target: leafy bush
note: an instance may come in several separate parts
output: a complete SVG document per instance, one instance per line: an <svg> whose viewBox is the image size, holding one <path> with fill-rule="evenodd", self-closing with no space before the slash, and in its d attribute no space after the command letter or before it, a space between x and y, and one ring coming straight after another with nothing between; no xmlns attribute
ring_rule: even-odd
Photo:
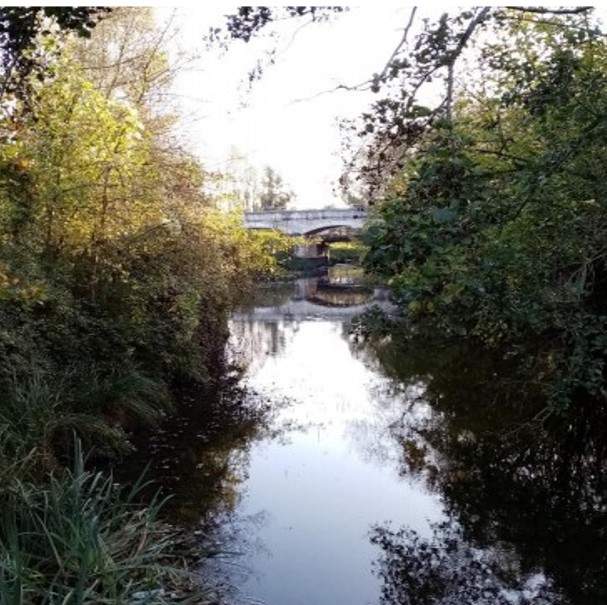
<svg viewBox="0 0 607 605"><path fill-rule="evenodd" d="M606 298L607 270L604 241L607 222L604 201L607 192L604 178L607 102L607 46L580 16L556 20L546 27L501 16L509 24L496 43L485 41L477 48L484 78L455 89L450 113L422 132L408 153L406 169L395 179L391 197L380 205L379 218L368 228L366 267L387 280L404 317L415 330L451 338L471 338L483 347L527 348L535 357L529 379L542 384L554 408L563 409L578 395L589 395L605 403L605 362L607 351L601 332L607 317Z"/></svg>

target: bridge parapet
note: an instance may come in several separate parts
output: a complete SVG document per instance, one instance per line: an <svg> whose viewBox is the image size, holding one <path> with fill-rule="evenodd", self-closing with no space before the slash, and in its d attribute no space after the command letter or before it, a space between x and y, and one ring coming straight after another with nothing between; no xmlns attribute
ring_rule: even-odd
<svg viewBox="0 0 607 605"><path fill-rule="evenodd" d="M362 228L367 218L367 210L348 208L347 209L295 210L245 212L245 227L253 229L275 229L290 235L300 235L309 234L334 227L346 226L358 229Z"/></svg>

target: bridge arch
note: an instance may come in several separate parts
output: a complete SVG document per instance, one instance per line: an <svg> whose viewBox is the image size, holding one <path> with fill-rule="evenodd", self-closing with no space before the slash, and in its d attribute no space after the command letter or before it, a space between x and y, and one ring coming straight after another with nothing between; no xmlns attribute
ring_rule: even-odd
<svg viewBox="0 0 607 605"><path fill-rule="evenodd" d="M312 236L320 234L325 231L332 229L337 229L342 227L346 227L358 229L361 228L357 226L353 228L351 225L343 224L331 224L333 225L328 225L318 228L313 229L301 234L307 236Z"/></svg>

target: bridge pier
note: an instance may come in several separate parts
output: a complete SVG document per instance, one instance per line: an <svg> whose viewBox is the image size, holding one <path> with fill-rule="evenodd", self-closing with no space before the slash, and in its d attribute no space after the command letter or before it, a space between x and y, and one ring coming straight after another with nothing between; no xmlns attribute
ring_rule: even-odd
<svg viewBox="0 0 607 605"><path fill-rule="evenodd" d="M311 258L326 257L328 260L329 250L329 246L323 241L318 242L313 242L301 244L294 247L293 254L298 258Z"/></svg>

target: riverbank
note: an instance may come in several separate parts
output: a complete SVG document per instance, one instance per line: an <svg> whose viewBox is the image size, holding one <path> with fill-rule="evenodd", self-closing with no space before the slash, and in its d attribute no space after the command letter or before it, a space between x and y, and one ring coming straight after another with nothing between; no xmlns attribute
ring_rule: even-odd
<svg viewBox="0 0 607 605"><path fill-rule="evenodd" d="M48 603L73 597L74 604L109 600L113 603L134 603L138 594L147 595L145 603L174 602L172 595L197 595L204 601L204 582L192 576L185 562L199 559L200 553L187 555L181 532L160 518L162 499L144 495L135 476L119 488L110 465L133 449L133 432L143 432L176 413L183 391L202 394L224 370L228 314L255 274L250 265L242 264L238 271L224 272L221 267L234 261L230 240L237 237L243 255L248 235L226 226L222 237L208 238L205 224L200 232L175 235L168 232L156 233L154 257L121 254L121 267L129 272L128 280L105 280L97 284L93 297L87 291L87 264L74 263L72 275L63 270L61 282L52 269L44 276L48 293L38 305L13 295L0 301L3 329L0 343L6 352L0 363L0 373L4 394L0 410L0 505L6 513L0 522L0 556L6 563L0 572L0 602L18 605ZM191 255L202 238L204 245L203 273ZM20 275L13 264L13 276Z"/></svg>
<svg viewBox="0 0 607 605"><path fill-rule="evenodd" d="M169 581L176 578L175 591L187 577L183 574L182 555L167 547L179 538L157 518L157 506L128 494L135 483L116 489L110 466L133 449L132 434L136 429L153 426L172 414L182 387L204 388L223 367L229 315L242 295L277 266L269 251L280 248L279 238L245 230L240 217L217 210L215 199L204 191L206 172L182 147L167 147L172 121L144 103L152 82L141 82L135 97L131 88L121 88L120 99L106 93L100 72L114 74L125 66L118 62L98 71L87 69L94 57L109 57L107 42L123 34L125 44L138 46L135 62L146 56L151 64L165 64L161 47L148 45L155 32L143 9L116 10L96 31L106 35L82 41L56 27L33 39L31 52L45 55L45 65L20 65L10 73L15 89L3 88L1 101L10 109L0 115L3 137L0 143L0 491L0 509L8 512L0 521L0 602L15 605L62 603L128 603L135 592L161 588L170 593ZM34 8L6 15L9 22L20 15L38 24ZM154 586L152 567L161 575L161 587ZM165 602L164 593L156 592L150 602Z"/></svg>

